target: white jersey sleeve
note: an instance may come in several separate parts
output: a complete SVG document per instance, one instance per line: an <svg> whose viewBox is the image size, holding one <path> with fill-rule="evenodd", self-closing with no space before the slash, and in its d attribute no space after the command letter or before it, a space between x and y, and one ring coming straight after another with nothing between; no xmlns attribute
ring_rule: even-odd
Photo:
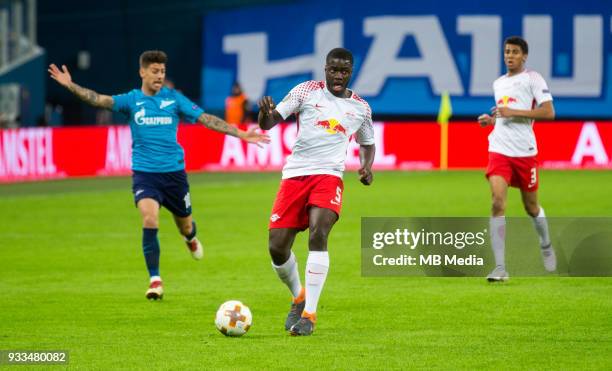
<svg viewBox="0 0 612 371"><path fill-rule="evenodd" d="M283 119L287 119L291 114L299 112L303 104L306 100L309 94L313 89L315 84L318 85L318 82L311 81L307 81L296 86L290 91L276 107L277 112L281 115Z"/></svg>
<svg viewBox="0 0 612 371"><path fill-rule="evenodd" d="M546 82L540 74L534 71L530 71L529 75L530 77L530 85L533 96L538 106L545 102L553 100L552 96Z"/></svg>
<svg viewBox="0 0 612 371"><path fill-rule="evenodd" d="M372 145L375 143L374 136L374 131L372 121L372 116L371 109L369 105L365 100L359 98L357 99L364 104L366 108L366 114L365 119L362 124L358 130L355 134L355 141L361 145Z"/></svg>

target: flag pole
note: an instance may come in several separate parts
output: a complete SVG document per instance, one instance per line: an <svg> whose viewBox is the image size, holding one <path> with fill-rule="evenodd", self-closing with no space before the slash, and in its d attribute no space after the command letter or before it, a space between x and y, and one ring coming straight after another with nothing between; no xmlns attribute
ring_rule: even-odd
<svg viewBox="0 0 612 371"><path fill-rule="evenodd" d="M449 119L452 115L452 108L449 95L447 91L444 91L441 97L440 106L437 121L441 128L440 133L440 170L448 170L448 139L449 141L448 125Z"/></svg>
<svg viewBox="0 0 612 371"><path fill-rule="evenodd" d="M443 123L445 124L441 124L440 148L440 170L448 170L448 123Z"/></svg>

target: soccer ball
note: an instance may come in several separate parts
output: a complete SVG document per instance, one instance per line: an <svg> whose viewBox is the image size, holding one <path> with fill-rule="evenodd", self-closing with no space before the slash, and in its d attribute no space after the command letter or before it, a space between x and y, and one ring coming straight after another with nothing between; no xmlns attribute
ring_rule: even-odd
<svg viewBox="0 0 612 371"><path fill-rule="evenodd" d="M240 301L235 300L231 300L222 304L219 308L216 314L215 321L216 328L222 333L227 336L237 337L245 334L251 326L252 322L252 315L250 309Z"/></svg>

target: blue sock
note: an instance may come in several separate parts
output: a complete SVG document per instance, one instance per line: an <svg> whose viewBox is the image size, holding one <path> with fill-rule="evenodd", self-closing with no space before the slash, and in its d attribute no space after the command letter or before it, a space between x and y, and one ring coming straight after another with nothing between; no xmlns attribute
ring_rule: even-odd
<svg viewBox="0 0 612 371"><path fill-rule="evenodd" d="M143 251L148 271L150 276L159 276L159 264L160 250L159 241L157 237L158 229L156 228L143 228L143 240L142 238Z"/></svg>
<svg viewBox="0 0 612 371"><path fill-rule="evenodd" d="M191 241L196 235L196 225L194 221L192 221L192 232L188 235L185 236L185 238L189 241Z"/></svg>

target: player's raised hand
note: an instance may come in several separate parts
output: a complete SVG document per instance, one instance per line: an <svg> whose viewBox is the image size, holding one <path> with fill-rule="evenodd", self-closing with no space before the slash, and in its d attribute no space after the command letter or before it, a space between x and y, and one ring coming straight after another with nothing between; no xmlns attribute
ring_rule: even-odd
<svg viewBox="0 0 612 371"><path fill-rule="evenodd" d="M55 64L51 64L48 69L49 74L50 72L50 77L57 81L57 82L63 86L68 87L72 81L71 76L66 66L62 64L62 69L60 70Z"/></svg>
<svg viewBox="0 0 612 371"><path fill-rule="evenodd" d="M485 127L490 125L494 125L494 118L488 114L483 114L478 117L478 121L481 127Z"/></svg>
<svg viewBox="0 0 612 371"><path fill-rule="evenodd" d="M359 175L360 175L359 179L361 183L367 186L369 186L373 181L373 174L370 168L363 167L358 170Z"/></svg>
<svg viewBox="0 0 612 371"><path fill-rule="evenodd" d="M258 105L260 109L264 115L271 116L273 113L276 106L273 100L270 96L264 96L259 100Z"/></svg>
<svg viewBox="0 0 612 371"><path fill-rule="evenodd" d="M241 136L241 138L249 143L253 143L260 147L262 147L261 143L269 143L270 141L270 137L266 134L262 134L264 133L257 132L255 127L252 127Z"/></svg>

